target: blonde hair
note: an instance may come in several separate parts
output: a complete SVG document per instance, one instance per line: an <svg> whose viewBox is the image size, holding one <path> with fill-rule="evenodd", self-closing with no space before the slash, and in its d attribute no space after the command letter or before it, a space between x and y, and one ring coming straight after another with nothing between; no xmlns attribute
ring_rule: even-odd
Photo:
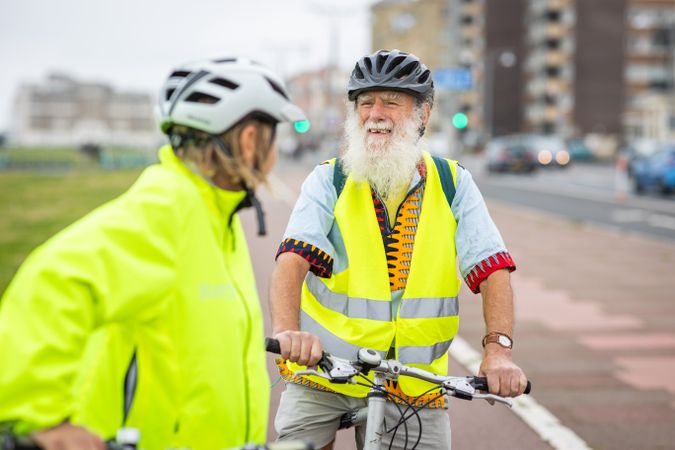
<svg viewBox="0 0 675 450"><path fill-rule="evenodd" d="M202 174L210 177L221 174L234 184L244 183L248 188L255 188L259 185L266 182L266 177L259 169L267 158L272 147L273 133L273 127L267 123L253 118L242 122L220 135L227 148L231 151L231 156L225 154L207 133L180 125L173 126L171 132L183 136L190 135L191 139L186 139L180 146L174 149L176 155L186 163L197 166ZM250 125L256 125L256 145L253 168L249 168L244 161L240 146L240 136L244 128Z"/></svg>

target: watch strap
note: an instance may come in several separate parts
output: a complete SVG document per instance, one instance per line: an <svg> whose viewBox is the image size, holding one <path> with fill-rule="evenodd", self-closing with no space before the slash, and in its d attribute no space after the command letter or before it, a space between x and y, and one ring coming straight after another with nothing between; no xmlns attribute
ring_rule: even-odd
<svg viewBox="0 0 675 450"><path fill-rule="evenodd" d="M491 332L483 337L482 344L483 348L489 343L496 343L506 348L512 349L513 345L513 340L508 334L499 332ZM500 342L500 337L503 336L509 339L510 345L507 346Z"/></svg>

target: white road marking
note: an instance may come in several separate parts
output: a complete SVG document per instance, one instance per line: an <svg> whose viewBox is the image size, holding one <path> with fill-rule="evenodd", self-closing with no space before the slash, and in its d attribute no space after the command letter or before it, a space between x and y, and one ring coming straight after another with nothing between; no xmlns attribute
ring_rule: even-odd
<svg viewBox="0 0 675 450"><path fill-rule="evenodd" d="M643 210L639 209L617 209L612 211L610 216L612 221L622 223L632 223L645 221L647 216L647 212Z"/></svg>
<svg viewBox="0 0 675 450"><path fill-rule="evenodd" d="M560 420L545 408L536 402L531 395L523 395L513 400L513 412L517 415L531 428L538 434L541 439L556 449L565 450L591 450L587 443L570 429L561 424ZM449 353L457 361L473 373L477 373L483 356L457 335L453 340Z"/></svg>
<svg viewBox="0 0 675 450"><path fill-rule="evenodd" d="M612 211L610 217L613 222L622 223L635 223L644 222L653 227L665 228L675 230L675 217L662 214L653 213L640 209L617 209Z"/></svg>
<svg viewBox="0 0 675 450"><path fill-rule="evenodd" d="M675 230L675 217L658 214L651 214L647 219L647 221L651 226L672 229L670 230Z"/></svg>

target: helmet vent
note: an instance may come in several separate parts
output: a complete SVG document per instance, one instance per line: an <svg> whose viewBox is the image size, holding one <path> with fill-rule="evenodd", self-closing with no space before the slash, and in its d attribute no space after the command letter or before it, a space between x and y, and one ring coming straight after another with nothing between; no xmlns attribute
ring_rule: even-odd
<svg viewBox="0 0 675 450"><path fill-rule="evenodd" d="M372 73L372 62L370 58L365 58L364 61L365 64L368 72L371 73Z"/></svg>
<svg viewBox="0 0 675 450"><path fill-rule="evenodd" d="M215 63L227 63L236 62L237 60L237 58L221 58L223 59L218 59L212 61Z"/></svg>
<svg viewBox="0 0 675 450"><path fill-rule="evenodd" d="M172 88L167 90L165 99L166 101L170 100L172 96L175 91L175 88Z"/></svg>
<svg viewBox="0 0 675 450"><path fill-rule="evenodd" d="M419 82L422 83L426 83L426 82L429 78L431 73L430 70L427 69L419 78ZM433 86L433 81L432 83L432 88Z"/></svg>
<svg viewBox="0 0 675 450"><path fill-rule="evenodd" d="M170 77L178 77L183 78L188 76L192 72L179 70L171 73Z"/></svg>
<svg viewBox="0 0 675 450"><path fill-rule="evenodd" d="M236 83L226 79L218 77L210 80L208 81L211 83L233 90L237 89L240 85Z"/></svg>
<svg viewBox="0 0 675 450"><path fill-rule="evenodd" d="M214 104L218 102L219 98L205 93L199 92L193 92L183 101L188 102L199 103L210 104Z"/></svg>
<svg viewBox="0 0 675 450"><path fill-rule="evenodd" d="M381 53L377 55L376 62L376 71L379 72L381 71L387 58L387 54L385 54Z"/></svg>
<svg viewBox="0 0 675 450"><path fill-rule="evenodd" d="M412 72L414 67L418 64L415 60L409 64L407 64L401 69L400 69L396 75L396 78L402 78L408 75ZM399 55L392 61L389 67L394 68L399 66L406 59L405 56L401 56Z"/></svg>
<svg viewBox="0 0 675 450"><path fill-rule="evenodd" d="M363 79L365 78L363 73L357 62L357 64L356 64L353 72L353 76L358 79Z"/></svg>
<svg viewBox="0 0 675 450"><path fill-rule="evenodd" d="M289 100L288 96L282 87L267 77L265 77L266 81L269 83L273 90L280 94L283 97L287 100Z"/></svg>

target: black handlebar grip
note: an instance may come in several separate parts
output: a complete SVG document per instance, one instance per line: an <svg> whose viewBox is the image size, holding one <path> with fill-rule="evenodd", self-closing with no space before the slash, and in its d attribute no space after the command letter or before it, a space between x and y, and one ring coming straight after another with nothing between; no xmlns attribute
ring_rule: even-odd
<svg viewBox="0 0 675 450"><path fill-rule="evenodd" d="M488 385L487 378L485 377L474 377L473 380L472 384L476 389L488 392ZM523 394L528 394L531 392L531 388L532 386L530 381L528 379L526 388Z"/></svg>
<svg viewBox="0 0 675 450"><path fill-rule="evenodd" d="M20 438L8 432L4 432L0 437L1 441L0 446L3 450L41 450L41 448L33 441L29 439Z"/></svg>
<svg viewBox="0 0 675 450"><path fill-rule="evenodd" d="M278 340L273 338L266 337L265 340L265 347L267 352L281 355L280 345Z"/></svg>

